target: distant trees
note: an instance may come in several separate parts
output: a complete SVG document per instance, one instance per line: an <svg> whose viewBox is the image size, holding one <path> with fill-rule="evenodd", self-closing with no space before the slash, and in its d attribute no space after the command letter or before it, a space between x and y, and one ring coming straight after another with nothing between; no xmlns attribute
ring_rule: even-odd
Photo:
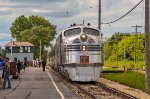
<svg viewBox="0 0 150 99"><path fill-rule="evenodd" d="M112 37L105 41L103 45L105 57L105 65L112 66L116 66L117 62L117 56L118 58L119 66L125 66L125 65L129 67L129 68L133 67L138 68L143 68L144 66L145 56L144 39L145 41L144 36L144 34L140 33L136 35L134 35L127 33L119 33L121 34L115 33L117 34L112 35ZM133 63L136 61L136 64ZM135 54L136 52L136 56Z"/></svg>
<svg viewBox="0 0 150 99"><path fill-rule="evenodd" d="M13 23L12 24L11 29L10 27L12 37L15 38L16 38L17 41L28 41L32 43L33 45L34 43L35 49L34 53L35 57L38 57L39 56L40 44L40 39L41 41L42 52L47 52L43 49L51 45L50 42L55 38L56 32L56 26L53 25L47 20L43 17L37 16L32 16L34 15L27 17L23 16L25 15L20 15L22 16L17 17Z"/></svg>

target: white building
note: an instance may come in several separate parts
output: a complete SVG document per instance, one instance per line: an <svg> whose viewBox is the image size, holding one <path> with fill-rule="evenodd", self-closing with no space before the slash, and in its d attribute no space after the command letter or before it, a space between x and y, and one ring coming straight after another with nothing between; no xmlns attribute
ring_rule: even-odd
<svg viewBox="0 0 150 99"><path fill-rule="evenodd" d="M9 42L9 43L5 45L6 53L6 57L11 58L9 59L13 62L17 62L19 59L21 62L25 60L26 61L32 61L34 56L34 45L29 42L23 42L11 41L13 42ZM12 46L12 51L11 49Z"/></svg>

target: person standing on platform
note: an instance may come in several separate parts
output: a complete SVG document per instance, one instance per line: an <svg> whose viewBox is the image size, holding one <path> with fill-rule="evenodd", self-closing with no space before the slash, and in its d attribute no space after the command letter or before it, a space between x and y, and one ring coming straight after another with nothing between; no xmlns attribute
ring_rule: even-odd
<svg viewBox="0 0 150 99"><path fill-rule="evenodd" d="M43 71L45 71L46 63L45 59L44 61L43 59L42 64Z"/></svg>
<svg viewBox="0 0 150 99"><path fill-rule="evenodd" d="M20 60L18 60L17 65L18 74L20 74L21 65Z"/></svg>
<svg viewBox="0 0 150 99"><path fill-rule="evenodd" d="M8 88L11 88L11 82L9 78L11 69L10 66L9 58L6 58L6 63L4 67L4 76L3 89L7 88L6 87L6 82L8 82Z"/></svg>
<svg viewBox="0 0 150 99"><path fill-rule="evenodd" d="M2 80L2 76L4 76L3 73L3 71L4 73L3 68L6 63L3 59L2 55L0 53L0 85L1 87L3 83Z"/></svg>
<svg viewBox="0 0 150 99"><path fill-rule="evenodd" d="M23 66L24 72L27 65L27 63L24 59L23 64Z"/></svg>
<svg viewBox="0 0 150 99"><path fill-rule="evenodd" d="M35 60L35 67L37 67L37 60Z"/></svg>
<svg viewBox="0 0 150 99"><path fill-rule="evenodd" d="M39 59L37 59L36 63L37 61L37 67L39 67L40 63Z"/></svg>

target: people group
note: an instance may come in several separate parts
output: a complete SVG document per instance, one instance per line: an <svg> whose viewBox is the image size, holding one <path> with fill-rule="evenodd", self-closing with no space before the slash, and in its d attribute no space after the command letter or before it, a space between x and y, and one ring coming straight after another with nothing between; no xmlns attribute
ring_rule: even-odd
<svg viewBox="0 0 150 99"><path fill-rule="evenodd" d="M12 79L15 74L16 76L16 71L13 71L10 67L10 65L9 58L5 58L5 60L1 54L0 55L0 88L1 86L4 90L6 87L6 82L8 84L7 87L7 88L11 88L12 86L11 85L11 81L9 76L12 75ZM16 64L17 71L17 75L20 75L20 70L23 69L24 69L25 72L25 68L27 67L27 62L25 60L21 63L19 59ZM46 63L45 59L43 59L41 63L43 71L45 71ZM40 67L40 63L38 59L36 62L37 67Z"/></svg>
<svg viewBox="0 0 150 99"><path fill-rule="evenodd" d="M22 65L21 63L18 59L18 61L16 65L17 71L12 70L10 67L10 65L9 58L5 58L5 60L1 54L0 55L0 88L1 86L4 90L6 87L6 82L8 84L7 87L7 88L11 88L11 81L9 76L12 74L12 79L13 77L13 76L18 75L16 76L20 75L20 71L22 67L25 71L26 65L27 67L27 62L25 61L24 60Z"/></svg>
<svg viewBox="0 0 150 99"><path fill-rule="evenodd" d="M35 59L37 60L33 60L33 66L36 67L40 67L40 63L39 59Z"/></svg>

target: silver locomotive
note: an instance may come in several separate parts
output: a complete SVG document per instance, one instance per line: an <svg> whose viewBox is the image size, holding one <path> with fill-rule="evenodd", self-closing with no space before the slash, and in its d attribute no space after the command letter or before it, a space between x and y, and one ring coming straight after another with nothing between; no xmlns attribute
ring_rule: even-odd
<svg viewBox="0 0 150 99"><path fill-rule="evenodd" d="M70 27L62 31L62 32L58 37L56 40L56 44L53 46L51 51L49 55L50 64L53 68L57 69L60 73L73 81L87 82L91 81L95 81L99 79L102 68L102 44L101 39L102 41L101 33L98 29L88 25L89 26L81 25L74 25Z"/></svg>

